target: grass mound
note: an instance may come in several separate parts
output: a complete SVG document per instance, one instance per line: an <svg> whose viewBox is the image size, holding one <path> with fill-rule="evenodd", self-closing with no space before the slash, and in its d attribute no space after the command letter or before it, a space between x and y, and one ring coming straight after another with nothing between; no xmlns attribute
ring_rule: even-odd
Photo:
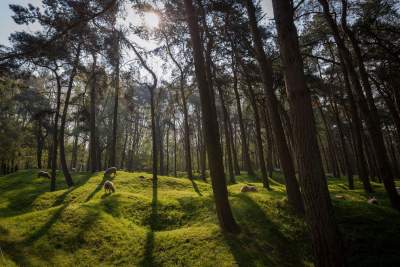
<svg viewBox="0 0 400 267"><path fill-rule="evenodd" d="M163 266L311 266L311 246L304 221L295 217L287 205L282 179L278 174L272 184L272 191L263 190L260 182L254 177L238 176L238 184L229 186L229 195L234 215L241 227L241 233L235 236L221 232L218 226L210 184L186 179L160 176L155 190L150 174L121 172L113 179L117 192L107 196L101 186L104 181L102 173L93 174L85 173L74 174L75 187L67 189L60 173L57 182L57 191L48 193L49 181L45 178L36 178L36 171L28 170L19 172L0 178L0 266L7 266ZM398 250L400 215L389 208L381 185L373 184L381 205L375 206L366 204L367 196L360 190L348 191L343 180L330 180L330 188L339 224L345 240L350 266L400 266L400 258ZM260 190L256 193L240 193L240 189L246 182L256 185ZM345 199L335 199L340 193Z"/></svg>

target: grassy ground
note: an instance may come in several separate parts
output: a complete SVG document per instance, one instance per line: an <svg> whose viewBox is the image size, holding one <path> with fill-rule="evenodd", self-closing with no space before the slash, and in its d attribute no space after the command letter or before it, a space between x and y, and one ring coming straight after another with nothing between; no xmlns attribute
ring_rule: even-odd
<svg viewBox="0 0 400 267"><path fill-rule="evenodd" d="M74 175L76 186L67 190L61 176L57 180L57 192L48 192L49 180L36 177L36 171L20 171L0 178L0 266L167 266L312 266L311 247L306 226L302 220L295 217L287 206L284 189L279 176L272 183L273 191L264 191L257 179L244 176L237 177L239 183L229 186L229 195L234 214L242 229L241 234L236 236L222 233L218 228L210 185L200 181L192 182L184 178L160 177L155 191L150 174L119 172L114 181L118 190L114 194L106 195L100 186L104 179L102 174L79 173ZM348 191L344 181L331 179L329 183L338 221L344 238L350 266L400 266L399 242L400 238L400 214L390 209L381 185L374 183L375 194L380 201L380 205L368 205L363 190ZM261 190L257 193L240 193L240 188L245 183L252 183ZM336 199L335 195L343 195L345 199Z"/></svg>

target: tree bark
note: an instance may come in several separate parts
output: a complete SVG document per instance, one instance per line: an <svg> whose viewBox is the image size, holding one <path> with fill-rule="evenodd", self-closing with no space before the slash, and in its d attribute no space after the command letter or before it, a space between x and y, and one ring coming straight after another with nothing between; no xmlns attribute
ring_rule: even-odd
<svg viewBox="0 0 400 267"><path fill-rule="evenodd" d="M222 109L223 123L223 127L225 136L226 144L226 150L227 160L228 166L229 180L232 184L236 183L235 178L235 174L234 174L232 158L231 147L231 135L229 131L228 118L229 115L227 111L224 97L222 89L220 84L217 81L217 88L219 95Z"/></svg>
<svg viewBox="0 0 400 267"><path fill-rule="evenodd" d="M57 72L58 71L54 71L55 77L56 75L57 91L56 110L54 120L53 136L52 153L51 180L50 187L50 191L55 191L56 187L57 162L58 140L58 124L60 111L61 103L61 76L60 78Z"/></svg>
<svg viewBox="0 0 400 267"><path fill-rule="evenodd" d="M110 154L110 162L109 160L110 167L115 167L116 165L116 156L118 128L118 116L119 96L120 84L119 84L120 62L119 33L115 31L114 32L114 36L115 42L114 46L115 68L114 76L115 82L115 91L114 100L113 121L113 125L112 138Z"/></svg>
<svg viewBox="0 0 400 267"><path fill-rule="evenodd" d="M345 262L343 246L338 227L335 221L334 213L329 194L326 178L324 174L317 139L310 94L305 81L303 62L300 53L297 32L293 19L294 9L291 0L273 0L273 9L277 28L279 44L284 73L285 82L287 91L294 135L295 147L295 151L298 158L300 181L304 198L306 217L311 232L316 266L330 266L334 267L345 266Z"/></svg>
<svg viewBox="0 0 400 267"><path fill-rule="evenodd" d="M90 88L90 118L89 132L90 137L89 144L90 171L93 173L99 171L98 158L97 154L98 150L97 141L96 116L96 112L97 108L96 109L97 79L97 58L95 53L91 56L93 57L92 72L92 76L90 80L91 83Z"/></svg>

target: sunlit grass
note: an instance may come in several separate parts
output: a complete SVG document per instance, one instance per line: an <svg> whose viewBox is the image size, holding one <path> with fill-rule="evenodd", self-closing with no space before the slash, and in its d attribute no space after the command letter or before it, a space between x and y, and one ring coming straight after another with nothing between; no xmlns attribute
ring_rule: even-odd
<svg viewBox="0 0 400 267"><path fill-rule="evenodd" d="M49 265L66 266L97 266L101 265L156 266L293 266L312 265L311 247L305 222L294 216L287 204L281 175L277 173L272 184L272 191L265 191L257 178L250 178L243 174L237 177L239 184L229 185L229 196L234 214L242 229L241 235L235 236L221 232L218 226L210 183L206 183L197 179L193 182L185 178L159 177L155 203L152 184L151 174L120 172L113 180L117 189L115 194L106 195L101 187L103 173L94 174L84 173L74 174L75 187L67 189L60 174L57 181L57 191L48 193L49 181L44 178L36 178L36 171L21 171L15 174L0 178L0 245L3 255L0 259L0 265L11 266L45 266ZM368 205L360 184L356 182L357 190L352 191L346 190L345 181L340 179L330 179L330 188L340 227L343 231L346 243L351 245L347 251L352 266L390 266L399 262L399 257L394 254L400 235L396 230L400 222L400 216L388 207L381 184L373 184L381 203L377 206ZM258 193L239 193L244 183L250 183L260 188ZM346 198L341 200L335 198L338 193Z"/></svg>

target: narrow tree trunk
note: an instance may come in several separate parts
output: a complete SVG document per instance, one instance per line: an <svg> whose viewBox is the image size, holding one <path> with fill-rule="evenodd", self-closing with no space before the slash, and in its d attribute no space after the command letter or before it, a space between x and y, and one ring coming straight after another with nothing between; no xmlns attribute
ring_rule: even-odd
<svg viewBox="0 0 400 267"><path fill-rule="evenodd" d="M168 126L166 133L166 175L169 175L169 138L170 126Z"/></svg>
<svg viewBox="0 0 400 267"><path fill-rule="evenodd" d="M265 129L267 144L267 167L269 176L272 180L273 176L273 170L274 172L273 163L273 139L271 125L266 108L264 108L264 116L263 114L264 119Z"/></svg>
<svg viewBox="0 0 400 267"><path fill-rule="evenodd" d="M71 169L75 168L75 170L77 166L78 148L79 133L78 130L78 117L75 122L74 137L72 150L72 154L70 167Z"/></svg>
<svg viewBox="0 0 400 267"><path fill-rule="evenodd" d="M242 153L244 164L244 169L247 171L248 175L254 176L254 172L252 168L251 161L248 148L247 137L244 125L242 111L241 106L240 97L238 89L238 84L235 63L232 63L233 65L234 84L233 86L235 97L237 109L238 118L239 122L240 135L242 143ZM234 59L231 60L234 62Z"/></svg>
<svg viewBox="0 0 400 267"><path fill-rule="evenodd" d="M81 44L79 44L77 50L77 51L69 79L69 80L66 97L64 103L64 107L61 119L60 136L60 157L61 165L65 180L68 187L70 187L74 185L71 175L68 169L65 152L64 134L66 125L66 121L68 112L69 104L72 90L74 81L74 79L77 73L77 69L79 62L81 46Z"/></svg>
<svg viewBox="0 0 400 267"><path fill-rule="evenodd" d="M330 158L330 161L332 165L332 172L334 177L339 177L340 175L340 173L338 169L337 159L336 158L334 144L333 139L331 133L330 126L329 126L326 118L321 106L319 105L318 104L318 108L320 112L320 113L324 126L326 132L326 136L328 145L328 150Z"/></svg>
<svg viewBox="0 0 400 267"><path fill-rule="evenodd" d="M50 187L50 191L55 191L56 187L57 162L58 140L58 126L59 116L61 104L61 79L55 71L57 86L57 92L56 109L54 121L53 137L52 152L51 180Z"/></svg>
<svg viewBox="0 0 400 267"><path fill-rule="evenodd" d="M353 96L347 71L345 67L345 63L343 57L339 55L340 63L341 61L342 71L343 75L345 84L345 88L348 98L349 103L352 122L351 124L352 128L355 152L356 152L357 164L358 175L363 184L364 189L367 194L372 193L372 187L369 180L368 175L366 161L364 154L362 135L363 128L358 112L354 97Z"/></svg>
<svg viewBox="0 0 400 267"><path fill-rule="evenodd" d="M42 169L42 157L44 144L44 140L42 130L42 122L40 118L37 123L36 137L37 143L36 153L37 157L37 167L38 169Z"/></svg>
<svg viewBox="0 0 400 267"><path fill-rule="evenodd" d="M123 169L125 166L126 151L128 139L128 130L127 132L126 130L125 135L122 151L121 155L120 168L121 169Z"/></svg>
<svg viewBox="0 0 400 267"><path fill-rule="evenodd" d="M157 138L156 133L157 135L156 126L156 120L155 116L156 116L155 112L154 93L154 89L156 88L149 88L150 94L151 117L151 124L152 144L152 174L153 184L156 184L157 180L157 171L158 159L157 142Z"/></svg>
<svg viewBox="0 0 400 267"><path fill-rule="evenodd" d="M341 120L339 116L339 113L336 102L332 103L334 101L331 101L332 109L335 116L336 123L338 127L338 130L341 144L342 148L345 166L345 169L347 176L348 181L349 189L354 189L353 169L349 158L349 154L343 131L343 125Z"/></svg>
<svg viewBox="0 0 400 267"><path fill-rule="evenodd" d="M262 177L263 186L269 190L270 190L270 186L269 184L267 171L265 165L262 137L261 133L260 118L255 95L252 87L250 83L249 82L248 87L249 98L253 109L255 127L256 135L256 139L257 143L256 143L258 154L259 163Z"/></svg>
<svg viewBox="0 0 400 267"><path fill-rule="evenodd" d="M233 163L235 174L236 175L240 175L240 170L237 157L237 154L235 138L236 135L234 131L233 130L232 123L230 117L229 106L227 106L227 110L228 114L227 121L229 129L229 131L231 135L230 142L231 140L232 155Z"/></svg>
<svg viewBox="0 0 400 267"><path fill-rule="evenodd" d="M235 178L235 174L234 174L232 158L231 147L231 136L229 132L228 117L229 115L227 111L223 93L221 86L217 82L217 87L220 99L222 109L223 123L223 127L225 136L226 144L226 151L228 167L229 179L230 183L236 183Z"/></svg>
<svg viewBox="0 0 400 267"><path fill-rule="evenodd" d="M89 144L90 171L93 173L99 170L97 151L98 151L97 144L97 140L96 117L96 100L97 88L96 90L97 82L97 59L95 54L93 54L92 75L91 79L90 94L90 117L89 128L90 134L89 132L90 137Z"/></svg>
<svg viewBox="0 0 400 267"><path fill-rule="evenodd" d="M120 58L119 38L119 34L118 32L114 32L114 36L115 42L114 46L115 68L114 76L115 82L115 92L114 99L113 122L113 126L111 146L110 155L110 162L109 160L110 167L115 167L116 165L116 156L118 129L118 116L119 96L119 92L120 88L119 81L120 65L120 61L119 56Z"/></svg>

